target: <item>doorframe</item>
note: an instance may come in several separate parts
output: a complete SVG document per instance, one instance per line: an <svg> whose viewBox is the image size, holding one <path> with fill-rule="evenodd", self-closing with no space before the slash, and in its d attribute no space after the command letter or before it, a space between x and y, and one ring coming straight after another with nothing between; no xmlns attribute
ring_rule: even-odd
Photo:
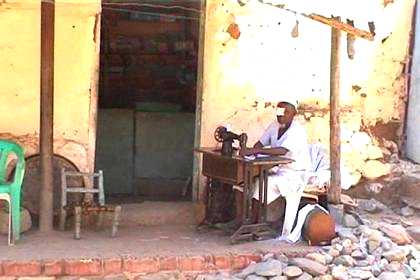
<svg viewBox="0 0 420 280"><path fill-rule="evenodd" d="M200 176L202 168L201 155L194 150L199 148L201 144L201 126L203 114L202 110L203 96L203 91L204 85L203 81L204 71L204 59L205 37L206 9L206 0L202 0L200 8L199 44L198 51L197 75L196 88L196 101L195 124L194 146L193 157L193 164L192 197L192 201L196 202L200 200L200 180L201 176Z"/></svg>
<svg viewBox="0 0 420 280"><path fill-rule="evenodd" d="M99 5L97 14L95 16L95 22L93 30L93 34L95 46L95 60L92 66L90 93L89 114L88 143L87 162L86 171L94 172L95 167L96 145L97 130L99 78L100 64L100 34L101 20L102 0L97 4ZM202 0L200 8L199 31L198 60L197 65L196 98L195 124L194 141L194 149L200 147L201 143L201 132L203 93L204 58L205 36L206 10L206 0ZM193 152L192 189L192 201L198 201L200 194L200 178L202 164L201 163L201 156L197 153Z"/></svg>
<svg viewBox="0 0 420 280"><path fill-rule="evenodd" d="M404 109L403 130L400 153L402 158L413 160L415 159L411 159L408 150L408 124L410 117L413 113L410 104L410 96L412 99L413 91L413 72L415 56L415 49L419 34L415 32L420 29L420 20L417 19L417 17L420 13L420 5L419 1L415 1L413 8L411 25L411 29L409 33L409 43L406 62L404 72L405 78L405 92L407 100Z"/></svg>

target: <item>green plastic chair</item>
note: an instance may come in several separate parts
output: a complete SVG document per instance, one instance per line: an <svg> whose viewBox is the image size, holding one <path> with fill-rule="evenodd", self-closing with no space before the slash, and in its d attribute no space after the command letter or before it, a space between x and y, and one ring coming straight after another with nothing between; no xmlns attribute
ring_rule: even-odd
<svg viewBox="0 0 420 280"><path fill-rule="evenodd" d="M21 216L20 212L21 196L21 188L23 180L25 168L25 162L23 148L14 142L6 140L0 140L0 194L6 194L10 195L11 205L13 240L15 241L19 240L20 236ZM7 160L10 154L14 154L17 158L17 161L14 175L12 181L7 181L6 175L7 167Z"/></svg>

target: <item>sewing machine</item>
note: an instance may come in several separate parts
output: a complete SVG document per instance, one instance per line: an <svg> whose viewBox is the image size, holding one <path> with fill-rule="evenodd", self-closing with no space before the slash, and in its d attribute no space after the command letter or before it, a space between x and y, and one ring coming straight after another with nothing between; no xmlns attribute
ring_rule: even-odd
<svg viewBox="0 0 420 280"><path fill-rule="evenodd" d="M233 154L233 149L234 151L233 144L234 140L238 140L240 145L241 150L246 148L247 140L248 138L246 133L243 133L239 135L229 131L226 127L220 126L216 128L214 135L215 139L217 142L221 142L222 144L221 154L225 156L232 156Z"/></svg>
<svg viewBox="0 0 420 280"><path fill-rule="evenodd" d="M272 237L276 234L267 222L267 200L268 170L275 165L292 163L292 160L281 156L271 155L267 157L252 159L248 159L239 154L234 154L233 141L238 140L241 150L246 148L247 136L245 133L239 135L229 131L226 127L220 126L215 131L214 136L217 142L222 142L222 147L221 151L217 149L202 147L195 150L203 154L202 165L202 174L212 180L217 180L223 183L231 185L243 185L244 191L242 222L241 226L231 237L231 242L236 243L243 240L247 240L251 239L258 240L262 238ZM253 192L253 180L254 176L259 176L259 181L258 188L260 209L257 223L251 222L251 208ZM210 201L208 205L213 205Z"/></svg>

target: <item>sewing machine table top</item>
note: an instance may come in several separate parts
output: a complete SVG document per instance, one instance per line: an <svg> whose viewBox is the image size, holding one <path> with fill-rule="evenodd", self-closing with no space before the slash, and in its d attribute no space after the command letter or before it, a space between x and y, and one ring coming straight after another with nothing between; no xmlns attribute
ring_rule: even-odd
<svg viewBox="0 0 420 280"><path fill-rule="evenodd" d="M223 181L232 184L238 184L244 181L244 165L250 168L253 175L258 175L259 172L258 167L268 167L280 164L287 164L293 162L292 159L282 156L271 156L257 157L254 159L245 158L239 155L227 156L223 156L220 151L213 148L200 148L195 151L203 153L203 170L202 168L203 175Z"/></svg>
<svg viewBox="0 0 420 280"><path fill-rule="evenodd" d="M208 154L233 160L238 161L252 165L258 165L283 164L287 164L293 162L293 159L283 156L265 156L257 157L254 159L247 158L239 155L225 156L221 155L221 154L220 150L213 148L203 147L205 148L201 148L195 149L195 151L200 152L204 154Z"/></svg>

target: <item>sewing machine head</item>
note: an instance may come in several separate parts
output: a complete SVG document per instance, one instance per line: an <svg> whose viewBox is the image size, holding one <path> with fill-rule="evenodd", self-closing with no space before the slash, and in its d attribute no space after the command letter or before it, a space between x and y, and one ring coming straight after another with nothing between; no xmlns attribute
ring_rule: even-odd
<svg viewBox="0 0 420 280"><path fill-rule="evenodd" d="M233 154L233 141L238 139L240 147L241 150L245 148L246 148L247 140L247 134L243 133L239 135L229 131L226 127L220 126L216 128L214 135L216 141L222 143L222 149L221 151L222 155L228 156L232 156Z"/></svg>

